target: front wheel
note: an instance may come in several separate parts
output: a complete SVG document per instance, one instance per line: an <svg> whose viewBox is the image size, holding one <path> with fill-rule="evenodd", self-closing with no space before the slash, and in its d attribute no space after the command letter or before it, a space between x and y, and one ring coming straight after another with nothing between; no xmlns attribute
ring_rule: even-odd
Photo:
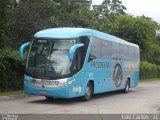
<svg viewBox="0 0 160 120"><path fill-rule="evenodd" d="M53 100L55 98L46 96L44 97L48 100Z"/></svg>
<svg viewBox="0 0 160 120"><path fill-rule="evenodd" d="M88 83L86 88L85 95L81 98L85 101L89 101L91 98L93 94L93 85L90 83Z"/></svg>
<svg viewBox="0 0 160 120"><path fill-rule="evenodd" d="M128 79L125 86L125 89L122 90L123 93L128 93L130 88L130 83Z"/></svg>

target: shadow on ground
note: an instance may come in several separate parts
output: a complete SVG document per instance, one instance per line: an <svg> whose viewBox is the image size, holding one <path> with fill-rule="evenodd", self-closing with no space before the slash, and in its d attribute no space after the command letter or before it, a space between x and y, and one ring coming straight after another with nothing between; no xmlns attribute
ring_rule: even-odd
<svg viewBox="0 0 160 120"><path fill-rule="evenodd" d="M33 100L28 102L28 103L41 104L49 104L56 105L54 104L59 105L64 105L75 104L79 102L79 103L81 102L85 102L87 101L83 101L82 98L78 97L78 98L67 99L57 98L49 99L49 100L44 97L44 98L45 99L41 98L38 100ZM110 97L118 95L126 95L120 91L115 91L113 92L109 92L97 94L94 95L91 100L92 101L105 98L108 97ZM136 91L130 90L131 91L127 94L132 94L133 92L137 92Z"/></svg>

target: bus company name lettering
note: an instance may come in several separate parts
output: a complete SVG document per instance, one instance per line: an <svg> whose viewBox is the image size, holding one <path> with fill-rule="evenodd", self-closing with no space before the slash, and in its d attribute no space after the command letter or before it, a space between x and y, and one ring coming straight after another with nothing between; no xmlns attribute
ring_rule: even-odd
<svg viewBox="0 0 160 120"><path fill-rule="evenodd" d="M109 62L92 62L91 65L92 68L109 68Z"/></svg>

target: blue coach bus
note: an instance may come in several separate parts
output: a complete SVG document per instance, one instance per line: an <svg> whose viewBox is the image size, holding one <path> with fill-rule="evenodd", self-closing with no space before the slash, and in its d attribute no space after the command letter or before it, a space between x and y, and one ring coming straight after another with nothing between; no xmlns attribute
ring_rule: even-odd
<svg viewBox="0 0 160 120"><path fill-rule="evenodd" d="M137 86L139 79L139 66L140 56L139 49L138 45L131 43L111 35L100 32L95 30L82 28L53 28L40 31L35 34L32 41L24 44L20 47L20 54L21 60L23 57L23 52L25 47L29 46L29 48L24 78L24 90L26 94L30 94L35 95L44 96L48 99L53 98L65 98L82 97L85 101L89 100L92 96L94 94L112 91L120 90L126 93L130 90L129 89Z"/></svg>

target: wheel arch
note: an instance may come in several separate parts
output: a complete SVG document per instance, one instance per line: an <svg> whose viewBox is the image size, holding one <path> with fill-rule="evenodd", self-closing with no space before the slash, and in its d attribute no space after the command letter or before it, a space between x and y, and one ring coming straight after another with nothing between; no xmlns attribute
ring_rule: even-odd
<svg viewBox="0 0 160 120"><path fill-rule="evenodd" d="M129 75L126 80L126 82L129 81L129 86L131 86L131 77Z"/></svg>

